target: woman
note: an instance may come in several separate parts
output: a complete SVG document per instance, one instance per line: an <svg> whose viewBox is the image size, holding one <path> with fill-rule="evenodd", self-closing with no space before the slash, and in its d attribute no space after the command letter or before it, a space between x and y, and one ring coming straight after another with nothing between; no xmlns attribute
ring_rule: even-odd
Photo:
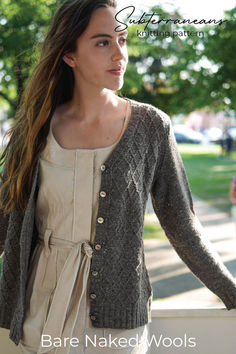
<svg viewBox="0 0 236 354"><path fill-rule="evenodd" d="M23 353L93 353L98 352L149 353L148 341L151 312L152 291L145 263L143 243L143 223L147 199L150 191L154 209L168 238L178 254L200 280L221 298L228 310L236 306L236 286L233 278L207 240L203 238L201 227L194 212L190 190L181 158L178 152L170 120L167 115L152 105L116 96L115 91L121 88L128 61L126 41L128 32L114 32L118 24L115 19L116 3L108 0L94 1L68 0L58 9L45 40L41 59L24 93L16 124L12 129L11 140L2 157L6 159L1 190L2 212L0 216L1 239L0 252L4 250L3 271L0 283L0 326L10 329L10 339L21 348ZM121 342L110 342L117 337Z"/></svg>

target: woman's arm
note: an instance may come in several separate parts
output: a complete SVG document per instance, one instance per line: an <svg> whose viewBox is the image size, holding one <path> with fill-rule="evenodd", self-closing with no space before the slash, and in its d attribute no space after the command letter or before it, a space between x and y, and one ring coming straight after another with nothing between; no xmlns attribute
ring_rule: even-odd
<svg viewBox="0 0 236 354"><path fill-rule="evenodd" d="M4 246L7 232L8 223L9 219L9 215L8 214L5 218L2 212L2 210L0 210L0 258L2 258L4 250Z"/></svg>
<svg viewBox="0 0 236 354"><path fill-rule="evenodd" d="M164 145L162 151L164 151L161 164L156 170L151 190L151 195L153 207L163 229L170 242L179 256L195 275L213 292L222 299L228 310L236 307L236 284L232 275L225 266L215 249L206 236L200 222L195 214L189 185L181 156L178 150L170 118L164 114L165 132L165 137L162 143Z"/></svg>

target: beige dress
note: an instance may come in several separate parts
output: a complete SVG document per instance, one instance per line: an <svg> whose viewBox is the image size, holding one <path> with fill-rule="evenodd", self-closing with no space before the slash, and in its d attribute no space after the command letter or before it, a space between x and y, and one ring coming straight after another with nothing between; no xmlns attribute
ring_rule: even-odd
<svg viewBox="0 0 236 354"><path fill-rule="evenodd" d="M117 144L123 134L130 115L131 106L127 104L126 118L119 139L113 144L107 147L92 149L64 149L58 144L53 135L51 127L47 138L47 144L43 152L40 162L40 187L37 200L35 218L39 236L39 241L33 253L29 269L26 296L26 314L23 326L23 334L19 345L23 353L54 353L61 354L84 353L89 354L98 352L103 353L135 353L143 354L148 352L149 324L133 329L122 329L100 328L93 327L90 317L88 276L89 276L92 249L91 244L94 239L99 197L105 197L104 191L100 191L101 175L101 167ZM109 339L117 338L115 343L109 343ZM121 337L127 339L121 341L120 346L118 341ZM92 276L98 276L98 272L94 271ZM69 340L64 341L68 336Z"/></svg>

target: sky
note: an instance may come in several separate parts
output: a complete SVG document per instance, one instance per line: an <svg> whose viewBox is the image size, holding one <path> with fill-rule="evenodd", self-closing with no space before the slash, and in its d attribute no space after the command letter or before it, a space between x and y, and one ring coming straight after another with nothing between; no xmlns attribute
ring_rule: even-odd
<svg viewBox="0 0 236 354"><path fill-rule="evenodd" d="M143 11L147 10L146 5L150 7L158 4L163 5L164 9L169 10L175 8L179 8L181 15L193 19L193 17L198 19L203 18L208 19L205 17L218 19L223 18L224 10L232 9L235 5L235 0L225 0L221 1L207 0L197 0L193 1L189 0L181 0L167 1L159 0L161 1L147 0L137 0L133 1L121 0L117 0L118 10L130 5L134 5L136 9ZM174 2L175 6L172 5Z"/></svg>

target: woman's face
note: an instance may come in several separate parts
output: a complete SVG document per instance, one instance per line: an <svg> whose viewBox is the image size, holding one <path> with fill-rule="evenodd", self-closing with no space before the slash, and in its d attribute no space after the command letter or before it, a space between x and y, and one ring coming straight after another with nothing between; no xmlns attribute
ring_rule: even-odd
<svg viewBox="0 0 236 354"><path fill-rule="evenodd" d="M77 40L77 51L63 57L67 64L71 66L74 72L75 78L78 83L82 85L83 83L94 85L101 89L106 88L112 90L119 90L123 85L123 78L128 62L128 55L126 42L126 38L128 34L127 30L120 32L115 32L114 30L119 24L115 19L116 9L112 7L100 8L93 13L88 26L81 36ZM109 70L119 69L118 68L122 69L120 73L109 72Z"/></svg>

